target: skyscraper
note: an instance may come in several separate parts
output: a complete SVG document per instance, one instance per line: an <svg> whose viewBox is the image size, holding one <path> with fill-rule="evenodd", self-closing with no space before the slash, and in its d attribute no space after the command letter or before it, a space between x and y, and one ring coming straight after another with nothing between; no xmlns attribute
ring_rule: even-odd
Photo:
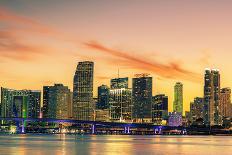
<svg viewBox="0 0 232 155"><path fill-rule="evenodd" d="M180 82L176 82L175 86L174 87L174 98L173 107L173 111L176 112L181 113L179 114L183 115L183 84Z"/></svg>
<svg viewBox="0 0 232 155"><path fill-rule="evenodd" d="M133 113L132 111L134 121L139 122L151 122L152 116L151 112L152 106L152 78L145 74L137 74L135 78L132 79L132 95L133 109Z"/></svg>
<svg viewBox="0 0 232 155"><path fill-rule="evenodd" d="M28 106L27 104L28 108L28 118L39 118L41 110L41 91L32 90L28 90Z"/></svg>
<svg viewBox="0 0 232 155"><path fill-rule="evenodd" d="M219 70L215 69L209 70L211 69L207 69L205 70L204 85L204 124L209 125L221 125L222 123L222 117L219 110L220 94L220 77Z"/></svg>
<svg viewBox="0 0 232 155"><path fill-rule="evenodd" d="M109 107L109 87L105 85L102 85L98 87L98 98L97 105L97 109L108 109Z"/></svg>
<svg viewBox="0 0 232 155"><path fill-rule="evenodd" d="M63 84L55 84L54 86L50 86L49 89L49 94L48 111L48 117L50 118L63 119L67 119L69 117L68 112L68 110L71 105L71 93L67 86L63 86Z"/></svg>
<svg viewBox="0 0 232 155"><path fill-rule="evenodd" d="M158 94L160 95L153 96L152 99L152 122L158 125L162 125L162 121L168 119L168 96L166 96L163 94Z"/></svg>
<svg viewBox="0 0 232 155"><path fill-rule="evenodd" d="M131 93L131 89L127 88L121 88L117 89L110 89L109 102L110 108L109 113L110 111L110 120L113 121L127 121L132 119L132 106Z"/></svg>
<svg viewBox="0 0 232 155"><path fill-rule="evenodd" d="M80 62L78 63L74 77L73 90L73 118L79 120L93 120L93 113L94 115L93 106L93 79L94 67L94 63L89 61L83 61L85 62Z"/></svg>
<svg viewBox="0 0 232 155"><path fill-rule="evenodd" d="M48 111L49 97L49 90L50 86L43 86L43 100L42 115L43 118L48 118Z"/></svg>
<svg viewBox="0 0 232 155"><path fill-rule="evenodd" d="M124 77L126 78L117 78L111 79L110 84L111 85L110 88L113 89L128 88L128 77Z"/></svg>

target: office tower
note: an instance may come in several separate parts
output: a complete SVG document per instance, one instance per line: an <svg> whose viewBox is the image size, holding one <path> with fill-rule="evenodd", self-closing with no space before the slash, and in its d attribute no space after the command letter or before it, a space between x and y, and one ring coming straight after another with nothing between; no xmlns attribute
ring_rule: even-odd
<svg viewBox="0 0 232 155"><path fill-rule="evenodd" d="M181 113L179 114L183 115L183 84L181 82L177 82L174 87L174 98L173 107L173 111L176 112Z"/></svg>
<svg viewBox="0 0 232 155"><path fill-rule="evenodd" d="M109 103L110 109L109 107L110 113L110 120L113 121L127 121L131 120L132 116L132 106L131 93L131 89L127 88L121 88L117 89L110 89L109 99Z"/></svg>
<svg viewBox="0 0 232 155"><path fill-rule="evenodd" d="M152 116L151 112L152 106L152 77L150 77L146 74L137 74L135 78L132 79L132 93L133 111L133 120L137 122L151 122Z"/></svg>
<svg viewBox="0 0 232 155"><path fill-rule="evenodd" d="M162 121L165 120L167 120L168 116L168 96L166 96L163 94L158 94L160 95L153 96L152 99L152 122L158 125L162 125Z"/></svg>
<svg viewBox="0 0 232 155"><path fill-rule="evenodd" d="M229 88L222 88L221 91L220 95L220 99L219 110L223 118L224 117L230 117L230 113L231 97L231 89Z"/></svg>
<svg viewBox="0 0 232 155"><path fill-rule="evenodd" d="M68 110L71 104L71 95L70 91L67 86L65 86L62 84L55 84L54 86L50 86L49 89L49 95L48 112L48 117L50 118L63 119L67 119L69 117L68 114Z"/></svg>
<svg viewBox="0 0 232 155"><path fill-rule="evenodd" d="M182 117L181 113L177 112L171 112L169 113L168 126L182 126Z"/></svg>
<svg viewBox="0 0 232 155"><path fill-rule="evenodd" d="M98 87L98 96L97 107L96 105L97 109L108 109L109 107L109 87L105 85L102 85Z"/></svg>
<svg viewBox="0 0 232 155"><path fill-rule="evenodd" d="M93 113L94 115L93 106L93 79L94 67L94 63L89 61L83 61L85 62L80 62L78 63L74 77L73 90L73 118L79 120L93 120Z"/></svg>
<svg viewBox="0 0 232 155"><path fill-rule="evenodd" d="M49 97L49 90L50 86L43 86L43 99L42 114L43 119L44 118L48 118L48 111Z"/></svg>
<svg viewBox="0 0 232 155"><path fill-rule="evenodd" d="M191 102L190 105L190 109L191 121L193 124L196 123L197 120L202 119L203 119L203 111L204 105L203 98L199 97L195 97L197 98L194 98L194 102Z"/></svg>
<svg viewBox="0 0 232 155"><path fill-rule="evenodd" d="M209 125L221 125L222 123L222 117L219 110L220 94L220 77L219 70L215 69L209 70L211 69L207 69L205 70L204 85L204 124Z"/></svg>
<svg viewBox="0 0 232 155"><path fill-rule="evenodd" d="M117 78L111 79L110 84L110 88L113 89L128 88L128 77L124 77L126 78Z"/></svg>
<svg viewBox="0 0 232 155"><path fill-rule="evenodd" d="M1 116L4 117L10 117L37 118L39 117L40 109L40 99L41 93L40 91L28 90L15 90L1 87L1 105L2 107L1 112Z"/></svg>
<svg viewBox="0 0 232 155"><path fill-rule="evenodd" d="M41 109L40 111L41 105L41 91L31 90L26 91L28 92L28 106L27 104L28 108L28 118L39 118L40 116Z"/></svg>

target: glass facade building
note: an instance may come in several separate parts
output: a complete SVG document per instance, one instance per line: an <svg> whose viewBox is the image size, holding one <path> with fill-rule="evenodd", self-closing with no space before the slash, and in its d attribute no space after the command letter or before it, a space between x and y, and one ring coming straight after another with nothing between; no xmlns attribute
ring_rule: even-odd
<svg viewBox="0 0 232 155"><path fill-rule="evenodd" d="M62 84L55 84L54 86L50 86L49 91L49 95L48 112L48 116L49 118L64 119L69 119L68 110L71 105L71 93L67 86L65 86Z"/></svg>
<svg viewBox="0 0 232 155"><path fill-rule="evenodd" d="M119 89L112 89L110 90L109 101L110 109L109 107L110 115L110 120L113 121L127 121L132 119L132 108L131 93L131 89L127 88L121 88Z"/></svg>
<svg viewBox="0 0 232 155"><path fill-rule="evenodd" d="M168 96L166 96L163 94L158 94L160 95L153 96L152 99L152 122L157 125L162 125L162 121L168 119Z"/></svg>
<svg viewBox="0 0 232 155"><path fill-rule="evenodd" d="M1 117L7 117L34 118L39 118L40 112L41 93L40 91L28 90L15 90L1 87Z"/></svg>
<svg viewBox="0 0 232 155"><path fill-rule="evenodd" d="M183 115L183 84L181 82L177 82L174 87L174 98L173 107L173 111L176 112L181 113L179 114Z"/></svg>
<svg viewBox="0 0 232 155"><path fill-rule="evenodd" d="M102 85L98 87L98 96L96 108L99 109L108 109L109 107L109 87L105 85Z"/></svg>
<svg viewBox="0 0 232 155"><path fill-rule="evenodd" d="M111 79L110 84L110 88L113 89L128 88L128 77L124 77L126 78L117 78Z"/></svg>
<svg viewBox="0 0 232 155"><path fill-rule="evenodd" d="M132 115L133 113L133 120L137 122L151 122L152 116L151 112L152 106L152 77L146 76L139 76L137 77L132 79L132 94L133 110Z"/></svg>
<svg viewBox="0 0 232 155"><path fill-rule="evenodd" d="M85 62L80 62L78 63L74 77L73 90L73 118L79 120L93 120L94 116L93 105L93 79L94 67L94 63L89 61L83 61Z"/></svg>

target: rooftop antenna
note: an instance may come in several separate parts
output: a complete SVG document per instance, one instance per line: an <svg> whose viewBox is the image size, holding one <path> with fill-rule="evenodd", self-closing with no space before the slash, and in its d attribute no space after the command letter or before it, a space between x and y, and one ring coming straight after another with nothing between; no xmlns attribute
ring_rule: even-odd
<svg viewBox="0 0 232 155"><path fill-rule="evenodd" d="M119 67L118 69L118 79L119 77Z"/></svg>

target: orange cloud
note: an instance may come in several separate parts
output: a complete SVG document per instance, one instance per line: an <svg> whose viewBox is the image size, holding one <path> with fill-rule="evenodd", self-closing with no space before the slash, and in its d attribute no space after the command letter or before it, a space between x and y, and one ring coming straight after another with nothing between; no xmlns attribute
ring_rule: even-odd
<svg viewBox="0 0 232 155"><path fill-rule="evenodd" d="M84 43L86 46L92 49L97 50L115 57L122 59L121 61L118 61L118 63L122 62L124 65L126 64L131 67L133 68L151 72L152 73L159 75L163 77L168 78L183 79L193 81L198 81L201 79L199 74L192 72L188 70L184 69L179 66L177 62L170 62L167 64L162 64L158 62L154 61L151 62L144 58L140 56L136 55L129 54L129 52L123 51L122 51L115 49L109 48L97 42L92 41L90 42Z"/></svg>
<svg viewBox="0 0 232 155"><path fill-rule="evenodd" d="M33 59L37 55L45 52L45 50L41 47L40 47L33 45L29 45L25 43L23 43L21 39L13 33L6 30L4 31L0 31L0 57L3 58L7 58L17 60L29 60Z"/></svg>
<svg viewBox="0 0 232 155"><path fill-rule="evenodd" d="M27 31L31 30L36 31L41 33L50 34L57 34L57 32L53 29L38 22L26 17L18 15L6 9L7 8L0 7L0 20L3 21L15 24L15 23L20 24L21 24L27 27Z"/></svg>

